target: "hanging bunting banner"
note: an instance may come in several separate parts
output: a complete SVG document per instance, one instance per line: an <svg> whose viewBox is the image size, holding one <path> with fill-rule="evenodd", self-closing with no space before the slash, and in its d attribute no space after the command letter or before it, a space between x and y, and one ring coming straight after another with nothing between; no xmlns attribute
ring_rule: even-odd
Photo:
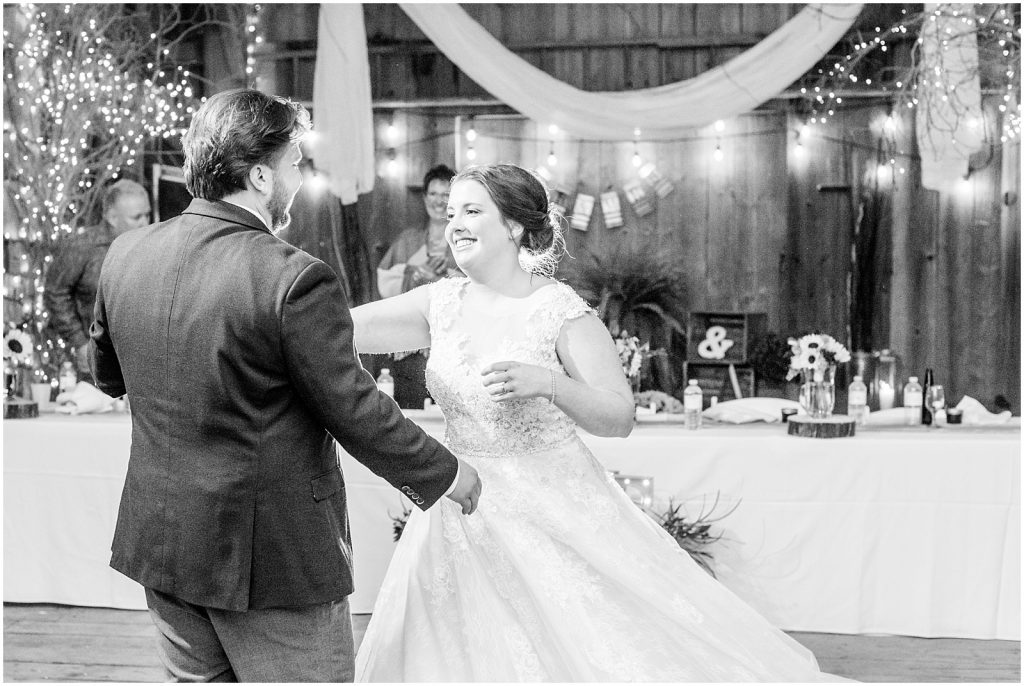
<svg viewBox="0 0 1024 686"><path fill-rule="evenodd" d="M605 221L606 228L617 228L623 226L623 220L620 202L617 192L613 190L601 194L601 206Z"/></svg>
<svg viewBox="0 0 1024 686"><path fill-rule="evenodd" d="M674 186L658 172L653 163L648 162L640 168L639 173L644 180L653 187L659 198L663 199L673 192Z"/></svg>
<svg viewBox="0 0 1024 686"><path fill-rule="evenodd" d="M572 228L581 231L587 231L595 202L595 196L579 193L576 197L570 224Z"/></svg>
<svg viewBox="0 0 1024 686"><path fill-rule="evenodd" d="M623 186L623 190L628 200L633 207L637 215L641 217L646 215L653 211L654 207L650 196L645 189L643 184L639 181L634 180L627 183Z"/></svg>

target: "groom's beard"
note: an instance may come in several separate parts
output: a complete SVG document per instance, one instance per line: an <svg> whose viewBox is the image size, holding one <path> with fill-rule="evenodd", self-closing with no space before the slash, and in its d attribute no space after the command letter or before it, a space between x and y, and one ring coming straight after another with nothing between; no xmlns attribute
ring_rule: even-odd
<svg viewBox="0 0 1024 686"><path fill-rule="evenodd" d="M287 194L283 184L275 179L271 195L268 202L267 209L270 216L271 223L270 228L275 233L287 227L290 223L291 219L289 210L292 200Z"/></svg>

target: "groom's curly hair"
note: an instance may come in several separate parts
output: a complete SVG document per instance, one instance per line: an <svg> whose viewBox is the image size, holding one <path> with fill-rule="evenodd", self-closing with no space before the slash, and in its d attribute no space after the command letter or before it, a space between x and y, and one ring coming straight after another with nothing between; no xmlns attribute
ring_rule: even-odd
<svg viewBox="0 0 1024 686"><path fill-rule="evenodd" d="M245 178L255 164L274 165L287 150L311 129L309 113L299 104L278 96L272 96L253 89L236 89L219 93L209 98L196 113L182 140L184 159L183 171L187 189L193 197L211 200L218 200L234 192L246 189Z"/></svg>

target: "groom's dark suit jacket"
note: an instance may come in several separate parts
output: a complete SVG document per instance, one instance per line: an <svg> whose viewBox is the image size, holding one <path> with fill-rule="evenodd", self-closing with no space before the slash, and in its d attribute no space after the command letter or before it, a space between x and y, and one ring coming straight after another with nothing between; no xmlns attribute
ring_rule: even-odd
<svg viewBox="0 0 1024 686"><path fill-rule="evenodd" d="M335 453L334 438L352 455L426 509L442 496L455 478L458 463L452 454L408 420L391 399L381 393L354 353L351 318L338 278L326 264L273 236L254 215L230 204L196 199L180 217L126 233L114 241L103 264L92 330L95 380L106 394L130 396L133 426L131 455L113 542L111 566L144 585L200 605L232 610L305 605L340 599L352 592L351 551L343 476Z"/></svg>

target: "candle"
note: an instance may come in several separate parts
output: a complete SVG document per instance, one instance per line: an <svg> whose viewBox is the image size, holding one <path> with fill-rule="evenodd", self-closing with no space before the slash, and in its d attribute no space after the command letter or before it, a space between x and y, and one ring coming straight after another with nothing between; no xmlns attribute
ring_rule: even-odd
<svg viewBox="0 0 1024 686"><path fill-rule="evenodd" d="M879 381L878 386L879 410L891 409L894 405L895 395L895 390L887 381Z"/></svg>

